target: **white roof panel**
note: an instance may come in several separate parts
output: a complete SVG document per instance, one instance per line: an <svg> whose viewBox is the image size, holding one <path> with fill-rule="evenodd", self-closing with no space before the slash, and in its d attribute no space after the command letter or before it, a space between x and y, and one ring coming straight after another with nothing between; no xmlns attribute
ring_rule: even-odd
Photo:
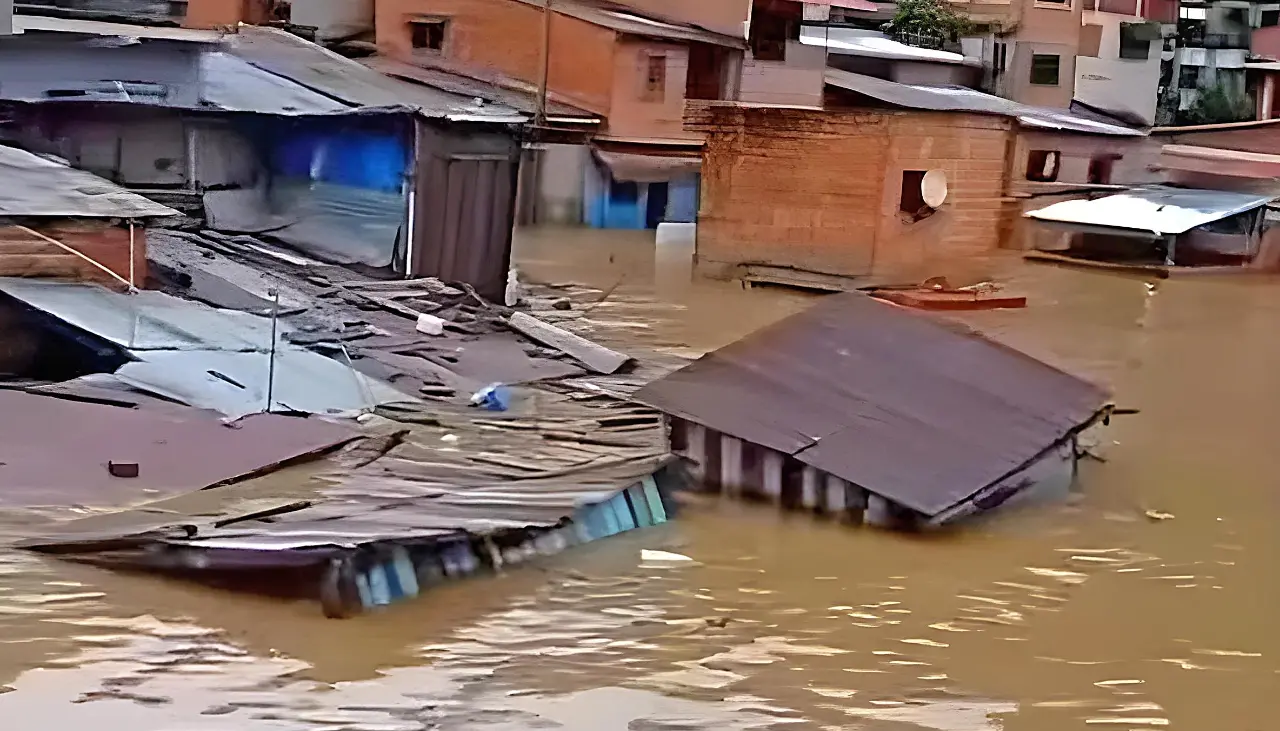
<svg viewBox="0 0 1280 731"><path fill-rule="evenodd" d="M1092 200L1082 199L1065 201L1025 214L1029 218L1048 222L1094 226L1151 232L1158 235L1181 234L1194 228L1262 206L1273 200L1274 196L1250 193L1151 186Z"/></svg>

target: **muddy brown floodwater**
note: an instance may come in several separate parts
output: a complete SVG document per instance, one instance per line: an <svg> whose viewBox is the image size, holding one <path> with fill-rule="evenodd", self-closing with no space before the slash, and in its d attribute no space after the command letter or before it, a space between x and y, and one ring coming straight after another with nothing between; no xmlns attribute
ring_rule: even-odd
<svg viewBox="0 0 1280 731"><path fill-rule="evenodd" d="M1088 465L1079 501L1002 518L957 535L928 539L845 529L765 509L710 503L661 528L625 535L510 575L449 586L386 613L345 622L323 620L315 606L274 603L147 577L124 576L0 550L0 692L5 730L92 728L96 731L526 729L672 731L690 729L900 729L1044 731L1091 728L1268 731L1278 726L1280 558L1280 281L1265 278L1168 280L1154 290L1141 280L1033 266L1005 256L982 264L1031 299L1027 310L973 314L965 319L1002 340L1113 385L1120 405L1142 413L1114 420L1105 462ZM712 349L804 305L802 294L687 282L677 262L655 268L651 235L541 230L520 236L519 259L527 277L617 288L592 314L598 337L654 348ZM639 563L641 548L680 552L695 560L662 566ZM12 534L41 517L9 513L0 522ZM269 480L307 480L306 474L285 472ZM1168 512L1172 519L1150 520L1145 510Z"/></svg>

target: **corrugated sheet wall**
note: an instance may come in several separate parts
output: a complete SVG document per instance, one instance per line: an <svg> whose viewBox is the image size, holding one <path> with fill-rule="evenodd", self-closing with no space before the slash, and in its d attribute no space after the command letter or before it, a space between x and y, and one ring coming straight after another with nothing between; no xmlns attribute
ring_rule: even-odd
<svg viewBox="0 0 1280 731"><path fill-rule="evenodd" d="M418 156L413 228L414 242L410 274L469 283L486 297L501 299L509 266L520 150L515 138L504 133L467 134L438 130L420 122L418 134Z"/></svg>

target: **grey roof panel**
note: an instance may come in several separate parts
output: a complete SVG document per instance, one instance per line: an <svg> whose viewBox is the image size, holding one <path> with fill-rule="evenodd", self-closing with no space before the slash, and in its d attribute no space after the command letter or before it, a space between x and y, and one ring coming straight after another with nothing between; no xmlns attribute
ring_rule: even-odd
<svg viewBox="0 0 1280 731"><path fill-rule="evenodd" d="M177 216L178 212L127 190L100 177L13 147L0 146L0 216L17 217L53 217L138 218Z"/></svg>
<svg viewBox="0 0 1280 731"><path fill-rule="evenodd" d="M1084 133L1118 136L1145 136L1144 131L1091 119L1063 110L1030 106L968 88L953 86L932 86L904 84L828 67L825 78L827 84L868 96L888 104L921 110L967 112L1004 116L1017 119L1020 124L1032 127Z"/></svg>

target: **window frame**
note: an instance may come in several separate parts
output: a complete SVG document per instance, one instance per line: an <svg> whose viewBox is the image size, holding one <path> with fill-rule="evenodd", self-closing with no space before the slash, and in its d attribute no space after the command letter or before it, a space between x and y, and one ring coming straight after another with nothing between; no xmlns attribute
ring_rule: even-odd
<svg viewBox="0 0 1280 731"><path fill-rule="evenodd" d="M641 90L640 97L642 101L653 103L664 102L666 98L669 63L669 56L664 52L645 52L643 56L645 63L643 69L644 74L641 80ZM654 71L660 69L660 74L655 78Z"/></svg>
<svg viewBox="0 0 1280 731"><path fill-rule="evenodd" d="M1057 87L1061 86L1062 76L1062 71L1061 66L1062 58L1061 54L1041 53L1033 53L1031 56L1028 80L1029 84L1037 86ZM1037 59L1046 59L1052 57L1055 61L1053 72L1053 82L1037 81Z"/></svg>
<svg viewBox="0 0 1280 731"><path fill-rule="evenodd" d="M408 21L410 39L410 47L413 53L443 53L447 42L449 20L445 18L413 18ZM433 45L433 29L438 29L438 44ZM423 35L424 45L418 45L418 35L421 31Z"/></svg>
<svg viewBox="0 0 1280 731"><path fill-rule="evenodd" d="M1028 151L1025 175L1026 180L1034 182L1057 182L1061 167L1061 152L1057 150L1032 149ZM1053 161L1051 173L1045 173L1049 160Z"/></svg>

